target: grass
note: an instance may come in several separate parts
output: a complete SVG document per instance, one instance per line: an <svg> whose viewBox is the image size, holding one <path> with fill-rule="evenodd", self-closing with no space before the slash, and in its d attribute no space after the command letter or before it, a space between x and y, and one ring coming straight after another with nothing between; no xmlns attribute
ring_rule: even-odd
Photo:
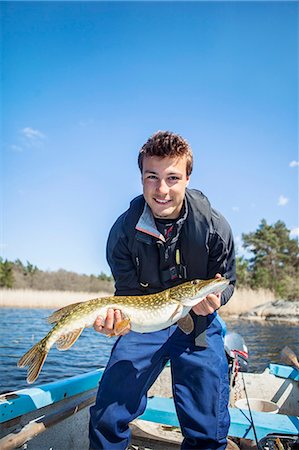
<svg viewBox="0 0 299 450"><path fill-rule="evenodd" d="M79 301L83 301L98 297L107 296L111 295L104 292L95 293L85 292L59 291L41 291L25 289L0 289L0 307L29 308L46 308L51 309L58 308ZM230 300L227 305L223 306L220 311L221 315L226 316L235 316L248 311L259 305L275 300L274 294L270 291L264 289L254 290L241 288L236 290L233 296Z"/></svg>

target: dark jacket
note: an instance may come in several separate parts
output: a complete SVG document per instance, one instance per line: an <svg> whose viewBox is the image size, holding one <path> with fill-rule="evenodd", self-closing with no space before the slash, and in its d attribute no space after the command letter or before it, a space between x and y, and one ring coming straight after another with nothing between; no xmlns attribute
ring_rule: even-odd
<svg viewBox="0 0 299 450"><path fill-rule="evenodd" d="M207 197L199 191L186 189L184 215L177 221L177 233L171 242L167 243L156 227L155 222L150 209L146 203L143 196L139 196L132 201L128 210L120 216L113 226L110 232L107 245L107 259L112 271L115 281L115 295L141 295L154 293L189 280L197 278L202 279L213 278L217 272L231 280L230 284L221 296L222 304L226 303L233 293L235 281L235 260L233 239L231 229L224 217L211 207Z"/></svg>
<svg viewBox="0 0 299 450"><path fill-rule="evenodd" d="M211 207L207 197L199 191L186 189L186 193L183 213L176 223L176 233L170 242L166 242L164 237L158 230L153 216L142 195L136 198L130 203L130 208L117 219L110 232L107 244L107 259L115 280L115 295L142 295L155 293L188 280L213 278L217 272L229 279L230 283L221 296L222 305L226 303L233 293L236 279L235 259L233 238L230 226L222 215ZM205 337L205 330L213 320L215 313L208 316L198 316L191 311L192 316L195 323L195 345L206 347L207 343Z"/></svg>

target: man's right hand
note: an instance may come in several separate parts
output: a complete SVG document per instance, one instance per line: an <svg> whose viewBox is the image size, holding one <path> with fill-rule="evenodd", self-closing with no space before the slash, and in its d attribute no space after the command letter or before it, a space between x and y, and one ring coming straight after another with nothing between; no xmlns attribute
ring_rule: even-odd
<svg viewBox="0 0 299 450"><path fill-rule="evenodd" d="M114 333L114 329L115 325L123 320L122 315L120 310L115 310L111 308L109 308L107 312L106 319L105 319L100 316L98 316L93 326L95 330L96 331L106 335L113 335ZM130 332L130 325L128 325L120 334L120 335L124 335Z"/></svg>

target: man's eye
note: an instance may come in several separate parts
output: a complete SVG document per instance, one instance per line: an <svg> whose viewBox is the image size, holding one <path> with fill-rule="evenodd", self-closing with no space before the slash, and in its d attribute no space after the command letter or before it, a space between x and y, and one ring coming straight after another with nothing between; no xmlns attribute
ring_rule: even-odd
<svg viewBox="0 0 299 450"><path fill-rule="evenodd" d="M175 181L179 180L179 177L175 176L172 176L170 177L169 178L170 181Z"/></svg>
<svg viewBox="0 0 299 450"><path fill-rule="evenodd" d="M153 179L155 180L158 178L154 175L149 175L145 178L149 179Z"/></svg>

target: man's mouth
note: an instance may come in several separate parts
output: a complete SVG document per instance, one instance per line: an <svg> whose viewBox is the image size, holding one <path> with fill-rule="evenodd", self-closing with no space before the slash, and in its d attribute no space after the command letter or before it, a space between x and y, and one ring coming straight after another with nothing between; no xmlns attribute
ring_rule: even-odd
<svg viewBox="0 0 299 450"><path fill-rule="evenodd" d="M154 198L155 202L159 204L163 205L167 204L171 202L171 200L160 199L158 198Z"/></svg>

